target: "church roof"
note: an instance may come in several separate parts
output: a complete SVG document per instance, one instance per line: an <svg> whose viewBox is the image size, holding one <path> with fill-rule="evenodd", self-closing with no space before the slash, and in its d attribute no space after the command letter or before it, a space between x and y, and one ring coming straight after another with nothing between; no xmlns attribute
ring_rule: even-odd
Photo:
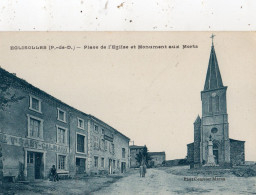
<svg viewBox="0 0 256 195"><path fill-rule="evenodd" d="M232 139L230 137L230 140L229 138L230 142L244 142L246 141Z"/></svg>
<svg viewBox="0 0 256 195"><path fill-rule="evenodd" d="M198 115L194 123L198 123L201 122L201 119L199 115Z"/></svg>
<svg viewBox="0 0 256 195"><path fill-rule="evenodd" d="M204 90L209 90L216 89L224 87L223 86L222 80L220 72L216 55L214 47L214 45L212 44L210 56L207 73L204 88Z"/></svg>

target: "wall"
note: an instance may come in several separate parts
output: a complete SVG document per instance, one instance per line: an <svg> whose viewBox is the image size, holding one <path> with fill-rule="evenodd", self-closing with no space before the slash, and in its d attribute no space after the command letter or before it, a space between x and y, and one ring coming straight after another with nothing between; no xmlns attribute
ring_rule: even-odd
<svg viewBox="0 0 256 195"><path fill-rule="evenodd" d="M194 143L191 143L187 145L187 159L189 163L194 163Z"/></svg>
<svg viewBox="0 0 256 195"><path fill-rule="evenodd" d="M127 169L129 166L129 139L128 139L112 128L101 121L93 117L88 123L88 168L91 174L110 173L109 167L111 166L111 173L117 173L121 172L121 163L125 161ZM95 167L95 161L94 157L98 157L98 166ZM122 158L122 148L125 148L125 158ZM104 167L101 166L101 158L104 158ZM99 140L95 148L95 139ZM95 124L98 128L98 131L95 131ZM114 151L112 151L112 144L114 144ZM102 133L102 129L104 129L104 134ZM111 159L111 164L110 162Z"/></svg>
<svg viewBox="0 0 256 195"><path fill-rule="evenodd" d="M7 106L4 111L0 111L0 116L1 120L0 127L0 142L2 143L3 151L3 172L4 176L19 176L21 164L24 168L24 173L26 177L26 150L31 151L32 150L36 152L44 153L43 159L45 159L44 170L44 177L47 177L52 164L57 166L57 153L64 153L68 156L69 148L68 150L69 143L69 139L65 145L57 144L57 125L67 128L67 135L69 132L69 110L67 106L51 99L48 95L41 93L36 89L25 87L18 82L14 80L12 85L9 89L10 93L23 98L18 102L10 103L8 108ZM42 139L30 138L28 134L28 115L38 118L43 121L43 135ZM39 112L29 109L30 105L30 94L41 100L41 112ZM66 111L67 122L62 122L57 120L57 107L59 107ZM67 165L67 171L69 168L67 163Z"/></svg>
<svg viewBox="0 0 256 195"><path fill-rule="evenodd" d="M150 154L149 152L149 154L152 159L149 161L151 161L149 164L152 164L150 163L153 162L154 164L154 166L162 165L163 161L165 161L165 155L163 154Z"/></svg>
<svg viewBox="0 0 256 195"><path fill-rule="evenodd" d="M198 117L194 123L194 138L193 159L191 162L193 161L195 163L200 163L201 161L200 155L200 151L201 135L201 120L199 116ZM191 152L190 153L191 155Z"/></svg>
<svg viewBox="0 0 256 195"><path fill-rule="evenodd" d="M133 168L137 168L141 165L137 162L136 157L138 153L139 155L139 152L143 149L137 148L130 148L130 167Z"/></svg>
<svg viewBox="0 0 256 195"><path fill-rule="evenodd" d="M202 106L202 141L201 145L202 155L202 160L203 162L207 162L208 150L208 141L211 134L212 138L212 139L218 147L219 164L223 164L231 162L230 161L230 157L229 134L229 128L227 111L226 98L226 93L227 87L225 87L218 89L214 90L204 91L201 92ZM218 96L219 98L219 110L216 109L216 105L213 100L212 110L210 113L209 108L209 101L210 97L214 98ZM210 132L213 128L217 128L219 130L215 133Z"/></svg>
<svg viewBox="0 0 256 195"><path fill-rule="evenodd" d="M69 139L70 137L70 142L69 149L70 147L69 154L69 167L70 175L73 176L76 174L77 174L76 159L76 158L80 158L85 159L85 173L88 173L88 116L82 113L72 110L69 115L70 115L70 119L69 117L70 123L70 132ZM85 143L84 153L80 152L77 151L77 134L84 136L85 136L85 140L84 145ZM78 118L83 120L84 122L84 127L82 128L78 127Z"/></svg>
<svg viewBox="0 0 256 195"><path fill-rule="evenodd" d="M244 141L232 140L231 138L230 143L230 159L232 164L235 165L240 165L245 163L245 157L244 144L245 142Z"/></svg>
<svg viewBox="0 0 256 195"><path fill-rule="evenodd" d="M89 173L94 171L98 172L102 170L108 171L109 163L110 158L112 161L112 173L116 172L120 172L120 164L125 161L127 169L129 166L129 139L102 121L77 110L56 99L13 75L5 72L1 70L1 77L3 72L11 81L12 85L9 89L10 94L14 94L18 97L22 97L21 101L12 103L4 111L0 110L0 141L3 158L0 152L0 180L1 178L1 172L3 167L4 176L14 176L18 177L20 170L20 164L23 164L25 168L24 172L26 176L27 161L26 157L27 151L30 151L43 153L44 167L44 176L47 177L52 165L56 165L58 173L67 173L73 177L76 173L76 158L81 158L86 159L85 172ZM39 119L43 125L43 134L42 138L31 138L28 133L29 125L28 119L30 115ZM94 136L101 140L106 137L110 138L107 149L103 148L94 148ZM66 143L62 144L57 142L57 125L66 129ZM37 111L30 109L30 95L38 98L41 102L41 111ZM82 153L77 151L77 134L82 134L85 138L85 152ZM57 158L58 153L66 156L66 170L58 170ZM101 165L100 161L103 156L105 160L104 167L94 167L94 156L99 156L99 165ZM66 121L62 121L58 120L58 108L66 112ZM78 117L84 120L84 128L78 128ZM94 130L94 124L97 124L99 132L97 134ZM122 147L126 150L125 158L122 157ZM102 128L106 131L103 135L101 132ZM112 149L112 142L114 145L114 152ZM113 161L115 161L115 166L113 166Z"/></svg>

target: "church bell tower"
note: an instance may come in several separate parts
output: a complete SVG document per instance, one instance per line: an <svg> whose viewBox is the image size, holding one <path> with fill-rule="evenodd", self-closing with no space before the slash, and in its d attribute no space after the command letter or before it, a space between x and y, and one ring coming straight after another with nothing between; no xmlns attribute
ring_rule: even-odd
<svg viewBox="0 0 256 195"><path fill-rule="evenodd" d="M207 163L208 155L209 155L208 146L209 139L211 139L213 145L212 147L213 153L215 160L215 164L220 165L227 163L230 163L230 152L229 129L227 107L226 95L227 87L223 85L223 84L219 68L214 46L213 41L214 35L212 35L212 43L208 68L203 91L201 91L202 111L201 127L200 158L201 163Z"/></svg>

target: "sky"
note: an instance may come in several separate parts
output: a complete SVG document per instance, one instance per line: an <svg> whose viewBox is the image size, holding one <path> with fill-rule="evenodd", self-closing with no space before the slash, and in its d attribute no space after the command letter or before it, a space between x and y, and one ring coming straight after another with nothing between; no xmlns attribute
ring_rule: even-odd
<svg viewBox="0 0 256 195"><path fill-rule="evenodd" d="M0 66L64 102L88 114L92 114L118 130L130 138L137 145L147 145L150 152L165 151L167 160L185 157L187 151L186 144L193 142L193 123L198 115L201 115L201 104L200 93L203 89L209 60L211 45L210 32L79 32L62 33L58 32L35 33L29 32L15 33L1 32L0 37L1 41L0 48ZM215 48L223 83L227 88L227 105L229 121L229 132L230 138L246 141L245 148L245 160L256 160L255 142L256 110L256 34L252 32L213 32L216 36L214 40ZM107 49L82 49L86 46L100 46L125 45L130 47L140 45L179 45L180 49L121 49L117 50ZM78 46L83 48L72 50L63 49L47 50L10 50L10 46L24 46L32 45L61 46ZM198 47L182 49L183 44Z"/></svg>

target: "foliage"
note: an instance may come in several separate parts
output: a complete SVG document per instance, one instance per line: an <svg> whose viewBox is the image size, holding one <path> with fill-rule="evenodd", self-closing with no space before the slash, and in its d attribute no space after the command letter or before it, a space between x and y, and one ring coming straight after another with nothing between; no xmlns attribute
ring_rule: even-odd
<svg viewBox="0 0 256 195"><path fill-rule="evenodd" d="M11 103L17 102L23 99L25 97L19 96L19 97L14 93L10 91L10 87L11 87L13 83L12 79L9 79L3 76L1 72L0 73L0 110L4 110L8 107L10 107Z"/></svg>
<svg viewBox="0 0 256 195"><path fill-rule="evenodd" d="M150 156L147 148L146 146L146 144L138 154L137 153L135 158L137 162L141 165L145 164L144 163L148 166L150 164L148 164L151 159L152 161L152 158Z"/></svg>

